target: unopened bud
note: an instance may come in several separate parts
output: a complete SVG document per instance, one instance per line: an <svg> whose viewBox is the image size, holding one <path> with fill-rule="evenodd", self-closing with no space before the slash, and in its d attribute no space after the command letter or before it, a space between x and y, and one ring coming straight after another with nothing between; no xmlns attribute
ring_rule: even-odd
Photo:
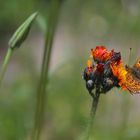
<svg viewBox="0 0 140 140"><path fill-rule="evenodd" d="M12 48L12 49L20 47L23 42L24 42L28 35L33 22L36 18L38 13L36 12L33 14L28 18L27 19L15 32L11 38L8 44L9 44L10 48Z"/></svg>

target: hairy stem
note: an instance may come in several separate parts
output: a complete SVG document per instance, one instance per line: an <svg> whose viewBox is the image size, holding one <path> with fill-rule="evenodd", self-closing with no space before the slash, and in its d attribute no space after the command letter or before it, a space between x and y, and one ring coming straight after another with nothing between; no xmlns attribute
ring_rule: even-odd
<svg viewBox="0 0 140 140"><path fill-rule="evenodd" d="M85 140L89 140L90 136L93 131L94 120L95 118L96 112L98 105L100 94L97 89L94 96L92 96L93 101L92 99L92 103L90 115L90 118L87 129Z"/></svg>

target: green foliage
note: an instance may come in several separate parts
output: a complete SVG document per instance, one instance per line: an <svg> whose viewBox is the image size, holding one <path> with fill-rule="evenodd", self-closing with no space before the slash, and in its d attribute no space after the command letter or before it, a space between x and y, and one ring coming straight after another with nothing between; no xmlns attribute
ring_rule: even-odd
<svg viewBox="0 0 140 140"><path fill-rule="evenodd" d="M132 12L130 6L134 4L139 7L139 3L138 5L135 0L131 5L129 1L125 0L125 4L123 0L107 0L109 1L89 0L85 1L81 0L65 0L61 8L61 15L59 20L58 29L56 33L52 58L47 87L48 96L45 103L46 107L45 113L46 116L43 122L42 140L81 140L85 130L89 117L91 102L90 96L86 90L84 81L82 79L82 72L89 54L89 50L96 45L105 45L110 48L114 48L122 52L123 59L127 61L129 48L132 47L132 64L139 55L139 43L140 29L139 8L137 9L136 14ZM48 29L45 24L48 23L48 18L50 7L50 1L40 0L5 0L7 1L0 0L0 5L1 9L0 16L0 47L6 48L2 41L7 39L15 29L28 15L34 11L40 11L42 16L39 20L39 26L41 27L41 31L35 27L26 42L24 43L25 47L20 48L19 53L15 53L10 63L9 68L0 89L0 140L21 140L30 139L33 127L34 112L36 97L36 90L37 88L41 63L44 39L45 38L40 32L46 35L45 33ZM115 90L115 89L105 95L102 95L99 104L95 119L94 129L91 137L96 140L140 140L140 127L139 118L140 114L139 109L139 96L122 93L122 90ZM1 59L5 50L1 49L0 53ZM12 46L16 46L17 40L16 38ZM20 43L25 40L20 38ZM60 64L59 61L63 61L64 62Z"/></svg>

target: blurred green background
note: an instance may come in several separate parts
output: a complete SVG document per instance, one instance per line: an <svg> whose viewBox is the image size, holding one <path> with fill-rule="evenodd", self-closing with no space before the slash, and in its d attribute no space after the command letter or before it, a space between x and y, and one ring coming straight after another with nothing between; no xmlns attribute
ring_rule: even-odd
<svg viewBox="0 0 140 140"><path fill-rule="evenodd" d="M130 64L133 65L135 61L140 55L140 1L138 0L83 0L63 0L56 32L53 44L53 49L51 59L51 64L49 74L49 81L47 87L47 93L46 112L42 135L41 134L42 140L79 140L82 136L86 128L90 113L91 99L85 87L85 83L82 79L82 73L86 65L86 62L89 57L90 49L95 47L97 45L105 45L109 49L114 49L121 52L125 64L128 63L129 53L129 48L132 48L132 55ZM47 19L50 3L51 0L0 0L0 62L2 63L8 46L8 42L12 34L23 21L31 14L36 11L39 11L41 16L37 18L38 22L33 27L28 38L19 50L15 51L0 89L0 140L30 140L34 118L36 93L42 60L44 45L44 19ZM107 94L101 96L95 120L94 130L92 139L97 140L140 140L140 111L139 107L140 103L140 95L132 95L119 89L114 89Z"/></svg>

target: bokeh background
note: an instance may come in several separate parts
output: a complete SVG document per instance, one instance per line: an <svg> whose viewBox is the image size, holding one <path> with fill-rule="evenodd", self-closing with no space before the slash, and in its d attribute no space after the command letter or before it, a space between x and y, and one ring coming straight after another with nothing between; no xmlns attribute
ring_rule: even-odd
<svg viewBox="0 0 140 140"><path fill-rule="evenodd" d="M53 44L53 48L51 58L51 62L49 74L49 81L47 87L47 96L45 116L45 120L43 125L42 140L80 140L86 129L89 118L91 102L92 101L85 87L85 83L82 79L82 73L86 65L86 62L90 54L90 49L95 47L97 45L105 45L109 49L114 49L121 52L125 64L128 64L129 54L129 48L132 48L132 52L130 65L134 64L136 60L140 55L140 1L138 0L83 0L63 0ZM16 29L29 15L38 10L40 14L27 39L20 49L16 50L9 65L3 82L0 88L0 140L30 140L34 119L36 93L40 72L45 40L44 35L44 31L47 30L47 26L44 21L47 19L47 13L49 8L50 0L0 0L0 63L2 63L8 47L8 42L11 36ZM114 89L105 95L101 96L95 120L93 135L93 140L140 140L140 95L132 95L119 89Z"/></svg>

